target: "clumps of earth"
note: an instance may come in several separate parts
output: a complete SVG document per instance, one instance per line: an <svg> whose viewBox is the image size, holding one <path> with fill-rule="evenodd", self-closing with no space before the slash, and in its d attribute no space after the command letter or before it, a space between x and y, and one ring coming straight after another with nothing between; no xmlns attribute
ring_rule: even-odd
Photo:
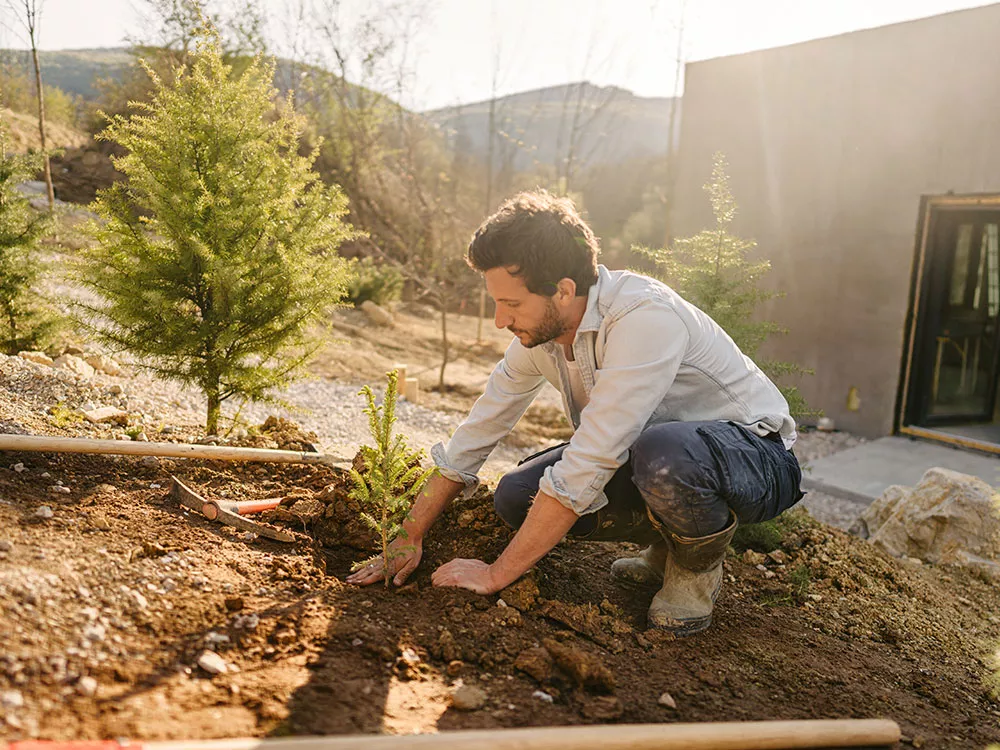
<svg viewBox="0 0 1000 750"><path fill-rule="evenodd" d="M888 557L865 542L794 511L766 533L744 533L725 561L725 580L711 629L681 641L646 627L646 609L656 588L615 585L607 573L614 558L638 551L636 545L566 540L514 585L492 596L431 586L431 572L454 557L493 561L513 534L496 516L487 486L453 503L424 540L422 564L403 587L354 587L343 583L352 563L375 551L375 535L359 521L346 470L320 465L269 465L164 459L155 465L129 458L9 453L0 467L0 632L6 649L0 667L0 737L187 739L227 736L429 731L606 722L680 722L882 717L895 718L914 747L986 746L1000 727L1000 706L991 677L1000 634L1000 588L985 574L946 565L921 565ZM294 531L295 542L279 543L219 525L179 506L169 492L171 474L208 499L281 499L279 508L253 518ZM275 419L255 431L278 447L302 446L312 438Z"/></svg>

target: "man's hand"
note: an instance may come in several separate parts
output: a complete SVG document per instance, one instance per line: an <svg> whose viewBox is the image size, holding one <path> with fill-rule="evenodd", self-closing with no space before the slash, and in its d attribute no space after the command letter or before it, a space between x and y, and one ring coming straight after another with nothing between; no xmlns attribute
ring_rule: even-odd
<svg viewBox="0 0 1000 750"><path fill-rule="evenodd" d="M394 576L393 583L397 586L401 586L418 565L422 555L422 540L398 538L389 544L390 559L388 576ZM382 559L380 556L376 561L358 570L346 579L348 583L363 586L382 581L387 577Z"/></svg>
<svg viewBox="0 0 1000 750"><path fill-rule="evenodd" d="M500 590L493 579L489 565L479 560L469 559L454 559L440 567L432 574L432 582L434 586L447 587L461 587L482 595L488 595Z"/></svg>

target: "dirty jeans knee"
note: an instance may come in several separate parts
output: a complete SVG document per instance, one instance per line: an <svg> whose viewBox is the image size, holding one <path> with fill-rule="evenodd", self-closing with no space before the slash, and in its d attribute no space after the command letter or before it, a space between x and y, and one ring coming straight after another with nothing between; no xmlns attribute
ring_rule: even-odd
<svg viewBox="0 0 1000 750"><path fill-rule="evenodd" d="M710 535L724 528L729 520L729 506L720 493L717 479L712 468L713 461L696 429L703 423L693 422L671 422L653 426L643 432L632 447L631 454L633 480L648 508L667 530L679 536L695 538Z"/></svg>
<svg viewBox="0 0 1000 750"><path fill-rule="evenodd" d="M515 472L504 476L498 484L494 494L494 506L497 513L504 522L514 529L518 529L523 523L534 495L537 491L537 486L533 488L524 484Z"/></svg>

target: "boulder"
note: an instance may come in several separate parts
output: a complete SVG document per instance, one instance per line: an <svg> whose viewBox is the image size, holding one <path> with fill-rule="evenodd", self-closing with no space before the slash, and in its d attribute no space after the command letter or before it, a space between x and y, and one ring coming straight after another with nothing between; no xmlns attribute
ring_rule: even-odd
<svg viewBox="0 0 1000 750"><path fill-rule="evenodd" d="M382 326L391 326L395 324L391 313L369 299L361 303L360 308L371 321L377 325Z"/></svg>
<svg viewBox="0 0 1000 750"><path fill-rule="evenodd" d="M890 486L862 515L850 530L894 557L913 558L926 562L963 565L979 567L1000 575L1000 497L987 483L976 477L941 468L930 468L915 487Z"/></svg>
<svg viewBox="0 0 1000 750"><path fill-rule="evenodd" d="M86 362L97 371L113 376L117 376L122 374L122 370L120 366L114 359L103 354L93 354L85 357Z"/></svg>
<svg viewBox="0 0 1000 750"><path fill-rule="evenodd" d="M17 354L20 358L39 364L52 367L55 361L42 352L34 351L22 351Z"/></svg>
<svg viewBox="0 0 1000 750"><path fill-rule="evenodd" d="M87 378L93 377L94 373L94 368L78 356L70 354L64 354L54 360L53 366L60 369L64 369Z"/></svg>

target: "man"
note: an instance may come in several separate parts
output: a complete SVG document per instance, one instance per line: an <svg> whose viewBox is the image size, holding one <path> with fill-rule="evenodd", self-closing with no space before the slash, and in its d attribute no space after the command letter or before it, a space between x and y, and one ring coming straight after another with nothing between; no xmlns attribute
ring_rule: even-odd
<svg viewBox="0 0 1000 750"><path fill-rule="evenodd" d="M617 560L610 571L616 579L663 584L650 605L647 624L684 636L708 628L721 583L723 557L737 524L770 520L799 500L800 469L791 449L797 434L782 394L716 323L661 282L639 275L597 265L598 241L569 200L536 191L512 197L478 229L469 247L467 261L484 275L488 291L496 304L496 325L516 335L490 377L486 390L448 443L431 451L440 470L417 500L397 549L409 546L386 573L378 562L347 579L363 586L392 575L399 586L420 562L423 536L452 499L478 482L476 474L496 444L509 433L546 380L558 388L575 431L570 442L529 458L501 480L494 495L497 513L518 531L495 563L456 558L432 573L434 586L459 586L486 595L516 581L568 533L591 539L653 540L639 557Z"/></svg>

